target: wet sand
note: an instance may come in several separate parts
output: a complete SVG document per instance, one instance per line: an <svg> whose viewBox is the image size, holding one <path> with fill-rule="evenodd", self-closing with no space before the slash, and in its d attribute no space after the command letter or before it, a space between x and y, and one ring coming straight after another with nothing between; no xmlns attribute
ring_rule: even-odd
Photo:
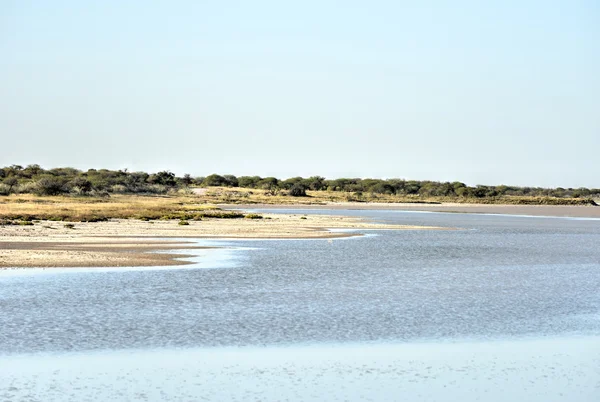
<svg viewBox="0 0 600 402"><path fill-rule="evenodd" d="M117 219L106 222L86 222L74 223L74 228L65 228L63 222L40 221L31 226L10 225L0 227L0 267L97 267L182 265L190 263L180 258L190 257L185 254L160 253L161 250L181 250L199 248L179 240L169 241L164 239L173 238L270 238L275 239L298 238L331 238L352 236L352 233L331 232L327 229L383 229L406 230L448 229L432 227L375 224L356 217L332 216L315 216L264 214L265 219L208 219L200 221L190 221L188 225L182 226L176 221L145 221Z"/></svg>
<svg viewBox="0 0 600 402"><path fill-rule="evenodd" d="M116 242L110 239L102 239L102 243L79 242L33 241L6 242L0 240L0 267L84 267L157 266L186 265L190 263L179 259L193 256L186 254L162 253L160 251L201 249L205 248L184 243L172 242L151 242L147 243L120 241Z"/></svg>

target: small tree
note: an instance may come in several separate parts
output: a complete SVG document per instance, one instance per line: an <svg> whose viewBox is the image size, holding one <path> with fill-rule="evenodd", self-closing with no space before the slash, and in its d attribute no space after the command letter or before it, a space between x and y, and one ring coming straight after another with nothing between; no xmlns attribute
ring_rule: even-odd
<svg viewBox="0 0 600 402"><path fill-rule="evenodd" d="M12 176L5 179L4 179L3 183L8 186L8 188L7 193L10 194L13 188L18 184L18 180L16 177Z"/></svg>
<svg viewBox="0 0 600 402"><path fill-rule="evenodd" d="M175 174L169 171L162 171L152 175L148 179L150 183L154 184L158 184L168 186L175 186L176 184Z"/></svg>
<svg viewBox="0 0 600 402"><path fill-rule="evenodd" d="M192 184L193 180L191 176L191 175L186 173L180 180L183 185L188 186Z"/></svg>
<svg viewBox="0 0 600 402"><path fill-rule="evenodd" d="M79 191L81 194L85 194L89 193L92 189L92 184L90 181L83 177L76 177L69 183L71 187L76 187Z"/></svg>
<svg viewBox="0 0 600 402"><path fill-rule="evenodd" d="M297 183L292 186L289 192L289 195L295 197L301 197L306 196L306 188L301 184Z"/></svg>
<svg viewBox="0 0 600 402"><path fill-rule="evenodd" d="M54 195L58 195L67 192L65 184L62 180L54 177L44 177L39 180L36 184L36 194L41 195L47 195L51 196Z"/></svg>

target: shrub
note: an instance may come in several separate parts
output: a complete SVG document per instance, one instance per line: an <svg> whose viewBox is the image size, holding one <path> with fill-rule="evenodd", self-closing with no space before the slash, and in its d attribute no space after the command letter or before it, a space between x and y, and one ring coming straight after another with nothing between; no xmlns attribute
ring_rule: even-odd
<svg viewBox="0 0 600 402"><path fill-rule="evenodd" d="M36 182L36 188L35 193L39 195L43 195L52 196L59 195L68 192L67 187L63 181L57 178L51 177L44 177Z"/></svg>
<svg viewBox="0 0 600 402"><path fill-rule="evenodd" d="M64 224L64 227L68 229L74 229L75 225L71 223L66 223L68 224Z"/></svg>
<svg viewBox="0 0 600 402"><path fill-rule="evenodd" d="M148 181L153 184L157 184L166 186L171 187L176 185L176 179L175 174L169 171L162 171L155 174L149 176Z"/></svg>
<svg viewBox="0 0 600 402"><path fill-rule="evenodd" d="M84 195L88 193L92 190L92 183L88 180L83 177L77 177L75 178L69 182L70 187L71 186L75 193Z"/></svg>
<svg viewBox="0 0 600 402"><path fill-rule="evenodd" d="M247 219L263 219L263 216L258 214L248 214L244 217Z"/></svg>
<svg viewBox="0 0 600 402"><path fill-rule="evenodd" d="M128 188L126 186L119 184L118 184L111 186L110 191L110 192L118 194L123 194L128 192Z"/></svg>
<svg viewBox="0 0 600 402"><path fill-rule="evenodd" d="M20 183L15 190L16 193L23 194L32 194L36 192L36 183L30 182L26 182L28 183Z"/></svg>
<svg viewBox="0 0 600 402"><path fill-rule="evenodd" d="M12 176L3 180L3 182L5 186L8 186L8 191L7 189L8 195L18 184L18 180L16 177Z"/></svg>
<svg viewBox="0 0 600 402"><path fill-rule="evenodd" d="M181 226L188 225L189 225L189 222L185 220L180 220L178 224L179 225L183 225Z"/></svg>
<svg viewBox="0 0 600 402"><path fill-rule="evenodd" d="M301 184L298 183L293 185L289 191L289 195L295 197L301 197L306 196L306 188Z"/></svg>

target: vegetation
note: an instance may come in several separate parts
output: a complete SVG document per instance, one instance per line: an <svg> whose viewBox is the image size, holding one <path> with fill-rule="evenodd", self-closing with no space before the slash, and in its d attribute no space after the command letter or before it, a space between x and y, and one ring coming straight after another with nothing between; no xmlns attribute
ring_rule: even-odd
<svg viewBox="0 0 600 402"><path fill-rule="evenodd" d="M201 220L205 218L232 219L245 217L242 213L235 211L224 211L210 205L200 204L196 198L180 196L117 195L108 198L100 197L47 196L43 197L31 195L15 195L0 197L0 224L18 224L14 222L41 220L73 222L93 222L106 221L110 219L125 219L132 218L146 221L159 220Z"/></svg>
<svg viewBox="0 0 600 402"><path fill-rule="evenodd" d="M168 170L155 173L131 172L124 170L90 169L86 171L69 168L44 169L38 165L21 166L12 165L0 169L0 195L33 194L40 196L60 196L83 197L95 200L104 199L117 195L131 195L158 196L169 195L190 196L194 187L208 188L207 195L196 197L195 203L200 198L204 202L245 203L261 202L272 203L318 203L331 201L376 202L441 202L570 205L595 205L594 198L600 198L600 188L552 188L478 185L470 186L458 181L452 182L421 181L398 179L366 179L354 178L326 179L320 175L307 178L297 177L281 180L274 177L219 175L215 173L205 177L193 177L188 174L178 177ZM202 219L201 212L179 212L170 215L174 219ZM154 212L148 215L139 212L140 219L158 219L163 216ZM92 219L104 219L103 214L88 216ZM293 201L289 197L304 197ZM186 218L185 214L192 214L193 218Z"/></svg>

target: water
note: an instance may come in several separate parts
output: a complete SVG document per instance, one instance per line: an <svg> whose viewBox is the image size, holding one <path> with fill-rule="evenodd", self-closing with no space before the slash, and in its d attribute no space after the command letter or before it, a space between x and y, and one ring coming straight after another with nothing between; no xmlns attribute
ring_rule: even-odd
<svg viewBox="0 0 600 402"><path fill-rule="evenodd" d="M256 376L239 374L267 369L259 356L280 355L280 367L289 367L303 355L313 353L313 366L297 368L299 378L315 378L312 387L298 387L297 392L319 390L317 378L333 375L330 384L366 372L362 365L378 367L380 382L373 380L374 388L391 391L407 373L417 374L422 391L464 382L450 376L461 359L475 359L466 366L472 389L488 384L473 395L488 400L495 383L480 376L484 373L495 378L490 361L504 368L513 367L522 379L527 364L512 364L526 351L539 360L539 368L527 378L538 380L529 392L557 392L537 400L568 400L575 396L572 378L586 379L589 388L578 384L577 400L597 400L600 375L591 368L600 366L600 341L600 224L597 220L385 211L309 211L364 216L380 222L440 226L460 229L440 231L360 231L366 236L331 240L201 241L227 248L203 253L193 266L155 269L134 269L5 271L0 273L0 357L13 366L28 368L12 378L13 395L20 396L31 387L42 390L31 398L48 401L51 384L62 384L61 373L30 371L43 358L58 362L118 355L124 351L137 354L121 367L105 371L107 381L116 388L120 378L140 377L140 359L146 359L160 373L167 356L197 356L196 363L169 369L186 379L185 369L197 374L205 370L203 379L257 382ZM410 357L414 363L431 359L438 383L421 379L427 369L400 357L416 345L430 345ZM249 372L219 363L231 348L244 350ZM123 396L128 400L168 400L169 394L148 394ZM542 339L551 340L565 354L562 358L546 346L536 351ZM498 355L481 359L476 345L489 345ZM360 358L343 362L346 351L371 351ZM244 389L260 394L271 386L253 383ZM448 358L440 362L424 352L434 350ZM194 392L181 384L174 391L173 400L181 399L176 390ZM283 378L281 390L292 390L289 377ZM232 393L213 395L218 399L235 399ZM22 383L29 375L46 379ZM530 396L522 386L516 397ZM339 366L346 375L330 372ZM428 400L418 396L412 389L413 400ZM379 364L395 368L382 372ZM267 378L277 384L278 373ZM200 381L200 388L207 390L207 381ZM341 390L334 399L346 399ZM381 354L381 359L363 357ZM83 396L75 392L73 401Z"/></svg>

